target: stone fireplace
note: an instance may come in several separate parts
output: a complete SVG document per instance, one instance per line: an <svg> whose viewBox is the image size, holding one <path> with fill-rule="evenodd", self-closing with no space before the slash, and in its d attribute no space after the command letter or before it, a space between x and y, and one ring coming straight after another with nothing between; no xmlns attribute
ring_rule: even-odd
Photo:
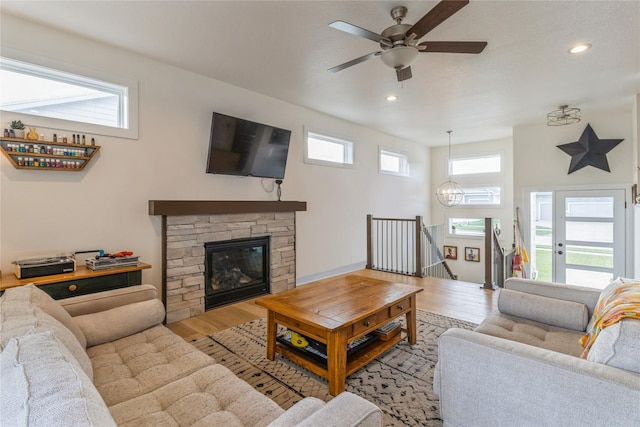
<svg viewBox="0 0 640 427"><path fill-rule="evenodd" d="M149 215L162 215L163 249L163 299L167 313L166 323L171 323L204 313L207 296L205 290L205 266L206 243L224 242L248 239L269 238L268 268L270 272L268 293L276 293L295 288L295 211L306 211L306 202L194 201L149 201Z"/></svg>

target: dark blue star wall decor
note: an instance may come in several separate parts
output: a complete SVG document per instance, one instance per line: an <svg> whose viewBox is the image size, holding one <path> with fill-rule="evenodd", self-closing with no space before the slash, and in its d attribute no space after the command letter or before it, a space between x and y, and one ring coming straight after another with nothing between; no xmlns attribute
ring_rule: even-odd
<svg viewBox="0 0 640 427"><path fill-rule="evenodd" d="M610 172L610 170L606 155L610 151L625 139L599 139L589 124L588 124L578 141L556 146L560 149L571 156L571 160L568 173L568 175L586 166L592 166Z"/></svg>

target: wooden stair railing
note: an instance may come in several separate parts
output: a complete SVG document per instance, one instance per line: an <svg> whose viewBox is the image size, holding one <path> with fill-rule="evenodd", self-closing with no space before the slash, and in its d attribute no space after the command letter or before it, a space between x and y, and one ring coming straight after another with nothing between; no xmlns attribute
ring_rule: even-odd
<svg viewBox="0 0 640 427"><path fill-rule="evenodd" d="M456 279L457 277L448 266L440 248L442 240L444 225L425 225L421 216L417 216L413 219L375 218L371 215L367 215L367 261L366 268L371 269L421 277L432 276L451 279Z"/></svg>

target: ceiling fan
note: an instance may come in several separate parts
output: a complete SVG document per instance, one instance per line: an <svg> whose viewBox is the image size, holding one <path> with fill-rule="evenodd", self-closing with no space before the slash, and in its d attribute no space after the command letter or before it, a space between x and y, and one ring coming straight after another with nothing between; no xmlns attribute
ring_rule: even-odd
<svg viewBox="0 0 640 427"><path fill-rule="evenodd" d="M410 64L416 59L419 53L434 52L480 54L486 46L488 42L464 41L432 41L417 43L424 36L469 3L469 0L442 0L416 23L412 25L401 23L407 13L407 8L403 6L394 7L390 13L396 24L386 28L380 35L344 21L335 21L328 26L379 43L382 50L370 53L329 69L328 71L337 72L379 56L386 65L396 70L397 78L399 82L410 79L412 76Z"/></svg>

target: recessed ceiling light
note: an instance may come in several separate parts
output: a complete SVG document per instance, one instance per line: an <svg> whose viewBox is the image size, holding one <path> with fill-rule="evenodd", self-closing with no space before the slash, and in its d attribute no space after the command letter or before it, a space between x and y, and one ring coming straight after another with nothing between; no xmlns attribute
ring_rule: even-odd
<svg viewBox="0 0 640 427"><path fill-rule="evenodd" d="M568 52L574 54L583 52L591 48L591 44L588 44L584 43L582 44L578 44L572 47Z"/></svg>
<svg viewBox="0 0 640 427"><path fill-rule="evenodd" d="M399 98L395 95L388 95L386 98L387 101L392 102L397 100Z"/></svg>

